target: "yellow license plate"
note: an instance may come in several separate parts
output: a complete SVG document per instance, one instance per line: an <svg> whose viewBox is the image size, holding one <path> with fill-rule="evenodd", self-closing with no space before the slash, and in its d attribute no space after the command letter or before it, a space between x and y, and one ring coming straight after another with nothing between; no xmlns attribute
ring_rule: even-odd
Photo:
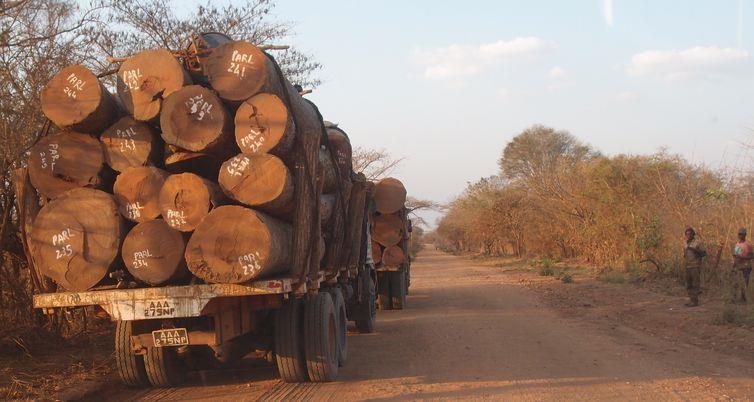
<svg viewBox="0 0 754 402"><path fill-rule="evenodd" d="M187 332L187 329L183 328L176 328L174 329L167 329L152 331L152 334L155 347L177 346L188 345L189 343Z"/></svg>

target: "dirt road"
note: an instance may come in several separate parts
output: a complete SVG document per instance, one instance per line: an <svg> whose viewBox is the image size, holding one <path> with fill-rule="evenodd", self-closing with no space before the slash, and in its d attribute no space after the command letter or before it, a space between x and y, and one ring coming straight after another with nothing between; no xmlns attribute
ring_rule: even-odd
<svg viewBox="0 0 754 402"><path fill-rule="evenodd" d="M274 368L266 365L250 365L243 370L200 373L188 386L174 389L133 391L117 388L105 392L114 400L294 400L473 399L538 400L746 400L754 398L754 363L624 328L606 327L593 322L565 317L546 307L535 294L520 283L518 275L498 268L478 266L471 261L426 249L412 268L413 280L408 310L384 311L378 314L378 332L370 335L352 334L349 338L349 360L337 383L289 385L276 381Z"/></svg>

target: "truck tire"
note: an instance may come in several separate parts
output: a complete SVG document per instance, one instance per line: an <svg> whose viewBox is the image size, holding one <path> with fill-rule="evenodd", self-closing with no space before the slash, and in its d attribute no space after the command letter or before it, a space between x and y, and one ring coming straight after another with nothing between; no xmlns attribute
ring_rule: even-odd
<svg viewBox="0 0 754 402"><path fill-rule="evenodd" d="M365 274L363 279L364 297L363 304L359 310L359 314L356 315L355 325L360 333L373 333L375 329L376 309L376 294L374 281L371 275Z"/></svg>
<svg viewBox="0 0 754 402"><path fill-rule="evenodd" d="M127 387L142 387L149 384L146 373L144 360L143 356L135 354L131 348L130 337L132 333L132 321L118 321L116 325L115 342L114 346L116 367L121 380Z"/></svg>
<svg viewBox="0 0 754 402"><path fill-rule="evenodd" d="M336 380L338 372L338 344L336 314L331 296L325 292L320 292L306 300L306 305L304 317L305 356L309 378L312 382L331 382Z"/></svg>
<svg viewBox="0 0 754 402"><path fill-rule="evenodd" d="M396 272L390 272L390 287L392 308L398 310L403 310L406 304L406 273L403 271L398 271Z"/></svg>
<svg viewBox="0 0 754 402"><path fill-rule="evenodd" d="M377 307L381 310L391 310L393 306L392 305L391 295L390 288L391 283L390 279L389 272L378 273L378 279L377 283L378 287L377 302Z"/></svg>
<svg viewBox="0 0 754 402"><path fill-rule="evenodd" d="M292 299L285 303L275 314L275 332L274 336L276 365L282 381L288 383L300 383L308 381L307 370L302 338L303 334L302 310L300 300Z"/></svg>
<svg viewBox="0 0 754 402"><path fill-rule="evenodd" d="M338 326L337 330L338 340L338 364L340 368L346 363L348 351L347 336L347 325L348 321L344 297L341 288L335 287L329 290L334 305L334 309L336 316L336 322Z"/></svg>
<svg viewBox="0 0 754 402"><path fill-rule="evenodd" d="M175 347L151 347L147 349L144 359L147 376L151 384L156 387L171 387L179 385L185 379L187 368L178 356Z"/></svg>

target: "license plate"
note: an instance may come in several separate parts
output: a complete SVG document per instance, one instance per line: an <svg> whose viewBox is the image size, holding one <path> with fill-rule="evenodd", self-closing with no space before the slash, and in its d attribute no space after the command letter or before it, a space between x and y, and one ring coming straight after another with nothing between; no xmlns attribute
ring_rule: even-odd
<svg viewBox="0 0 754 402"><path fill-rule="evenodd" d="M189 344L187 332L187 329L183 328L176 328L174 329L167 329L152 331L152 334L155 347L176 346L187 345Z"/></svg>

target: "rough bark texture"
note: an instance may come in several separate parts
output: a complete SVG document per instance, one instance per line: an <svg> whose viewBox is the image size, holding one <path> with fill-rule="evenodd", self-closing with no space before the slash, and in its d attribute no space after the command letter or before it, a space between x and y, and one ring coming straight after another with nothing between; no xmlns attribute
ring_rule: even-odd
<svg viewBox="0 0 754 402"><path fill-rule="evenodd" d="M258 48L245 41L230 41L215 48L203 59L199 59L205 76L211 85L218 93L221 98L233 102L241 102L260 92L265 85L274 73L270 75L267 58L263 52Z"/></svg>
<svg viewBox="0 0 754 402"><path fill-rule="evenodd" d="M125 108L137 121L153 121L159 116L163 100L186 85L191 83L190 77L179 62L168 50L162 49L142 51L130 57L120 65L117 76L117 88L118 94Z"/></svg>
<svg viewBox="0 0 754 402"><path fill-rule="evenodd" d="M278 216L290 215L293 208L294 191L293 176L280 158L270 154L248 155L240 154L224 162L221 168L218 181L220 186L227 196L247 206L252 206Z"/></svg>
<svg viewBox="0 0 754 402"><path fill-rule="evenodd" d="M161 218L140 223L130 230L123 243L122 250L122 258L129 272L137 279L150 285L159 285L166 284L185 277L188 273L184 258L184 252L186 244L186 239L182 233L172 228Z"/></svg>
<svg viewBox="0 0 754 402"><path fill-rule="evenodd" d="M405 207L406 197L406 189L402 182L394 178L385 178L376 183L374 190L374 197L377 211L383 214L390 214L398 212Z"/></svg>
<svg viewBox="0 0 754 402"><path fill-rule="evenodd" d="M71 132L60 132L42 138L31 148L28 163L30 180L34 187L43 195L50 198L54 198L68 190L80 187L99 187L106 183L104 157L100 141L86 134Z"/></svg>
<svg viewBox="0 0 754 402"><path fill-rule="evenodd" d="M265 214L248 208L237 206L222 206L215 209L199 224L188 243L185 255L190 271L199 278L211 283L242 283L289 270L292 252L291 237L291 225Z"/></svg>
<svg viewBox="0 0 754 402"><path fill-rule="evenodd" d="M361 258L361 246L364 239L365 230L364 225L366 212L366 201L368 190L368 182L363 174L359 173L354 175L352 180L353 186L351 191L347 213L346 228L346 236L344 243L343 257L345 262L344 266L349 269L356 268Z"/></svg>
<svg viewBox="0 0 754 402"><path fill-rule="evenodd" d="M212 208L220 205L223 201L222 193L218 185L191 173L183 173L169 176L165 181L159 193L160 210L163 218L170 227L183 232L192 232Z"/></svg>
<svg viewBox="0 0 754 402"><path fill-rule="evenodd" d="M324 194L319 198L321 199L320 218L321 224L323 228L327 227L329 222L332 217L333 211L335 207L336 201L336 194Z"/></svg>
<svg viewBox="0 0 754 402"><path fill-rule="evenodd" d="M341 180L349 180L353 169L352 164L352 149L350 141L346 133L340 129L334 123L325 122L327 128L328 140L331 152L334 154L336 163L337 163Z"/></svg>
<svg viewBox="0 0 754 402"><path fill-rule="evenodd" d="M115 99L88 68L80 65L73 65L64 68L50 80L41 93L41 107L44 114L59 128L98 135L118 118L119 110Z"/></svg>
<svg viewBox="0 0 754 402"><path fill-rule="evenodd" d="M122 118L103 132L100 138L103 147L106 163L116 171L121 172L131 167L145 166L155 164L162 153L162 144L154 130L145 123L136 121L130 115Z"/></svg>
<svg viewBox="0 0 754 402"><path fill-rule="evenodd" d="M321 174L323 183L323 191L326 193L336 192L338 188L338 182L339 178L334 165L333 160L330 155L330 152L324 149L320 149L318 154L319 164L319 170Z"/></svg>
<svg viewBox="0 0 754 402"><path fill-rule="evenodd" d="M242 153L250 155L264 153L270 153L283 158L290 154L295 135L295 125L287 106L277 95L266 93L260 93L244 101L235 113L235 140Z"/></svg>
<svg viewBox="0 0 754 402"><path fill-rule="evenodd" d="M202 33L197 35L192 38L191 43L188 48L189 54L193 55L184 59L184 65L195 83L199 83L206 86L210 85L209 81L202 71L202 61L210 54L210 50L232 40L227 35L216 32L210 32L208 33Z"/></svg>
<svg viewBox="0 0 754 402"><path fill-rule="evenodd" d="M219 172L222 161L217 156L209 154L189 152L175 149L170 146L165 146L165 154L164 163L166 170L172 173L194 173L206 179L216 181L218 177Z"/></svg>
<svg viewBox="0 0 754 402"><path fill-rule="evenodd" d="M129 220L135 222L142 222L154 219L160 216L161 213L159 199L160 192L168 173L160 169L151 166L147 167L138 167L130 168L119 175L116 180L113 189L120 213Z"/></svg>
<svg viewBox="0 0 754 402"><path fill-rule="evenodd" d="M372 249L372 257L373 259L375 264L380 264L382 260L383 250L382 252L382 247L378 242L374 241L373 240L371 245Z"/></svg>
<svg viewBox="0 0 754 402"><path fill-rule="evenodd" d="M385 214L383 215L378 215L373 217L372 235L372 239L377 242L386 247L392 246L398 244L403 238L404 226L404 222L398 214Z"/></svg>
<svg viewBox="0 0 754 402"><path fill-rule="evenodd" d="M173 93L165 99L160 116L160 124L162 131L162 137L166 143L181 149L196 152L224 154L228 154L228 148L232 148L232 142L233 120L226 108L212 90L196 85L184 87Z"/></svg>
<svg viewBox="0 0 754 402"><path fill-rule="evenodd" d="M405 255L404 250L402 250L400 246L396 245L394 246L386 247L383 252L382 258L381 260L383 265L388 266L400 266L405 260Z"/></svg>
<svg viewBox="0 0 754 402"><path fill-rule="evenodd" d="M101 281L114 264L119 253L124 227L124 223L118 212L116 204L112 196L102 191L86 188L77 188L64 193L43 207L32 225L30 246L36 262L44 274L69 291L83 291L91 288Z"/></svg>

